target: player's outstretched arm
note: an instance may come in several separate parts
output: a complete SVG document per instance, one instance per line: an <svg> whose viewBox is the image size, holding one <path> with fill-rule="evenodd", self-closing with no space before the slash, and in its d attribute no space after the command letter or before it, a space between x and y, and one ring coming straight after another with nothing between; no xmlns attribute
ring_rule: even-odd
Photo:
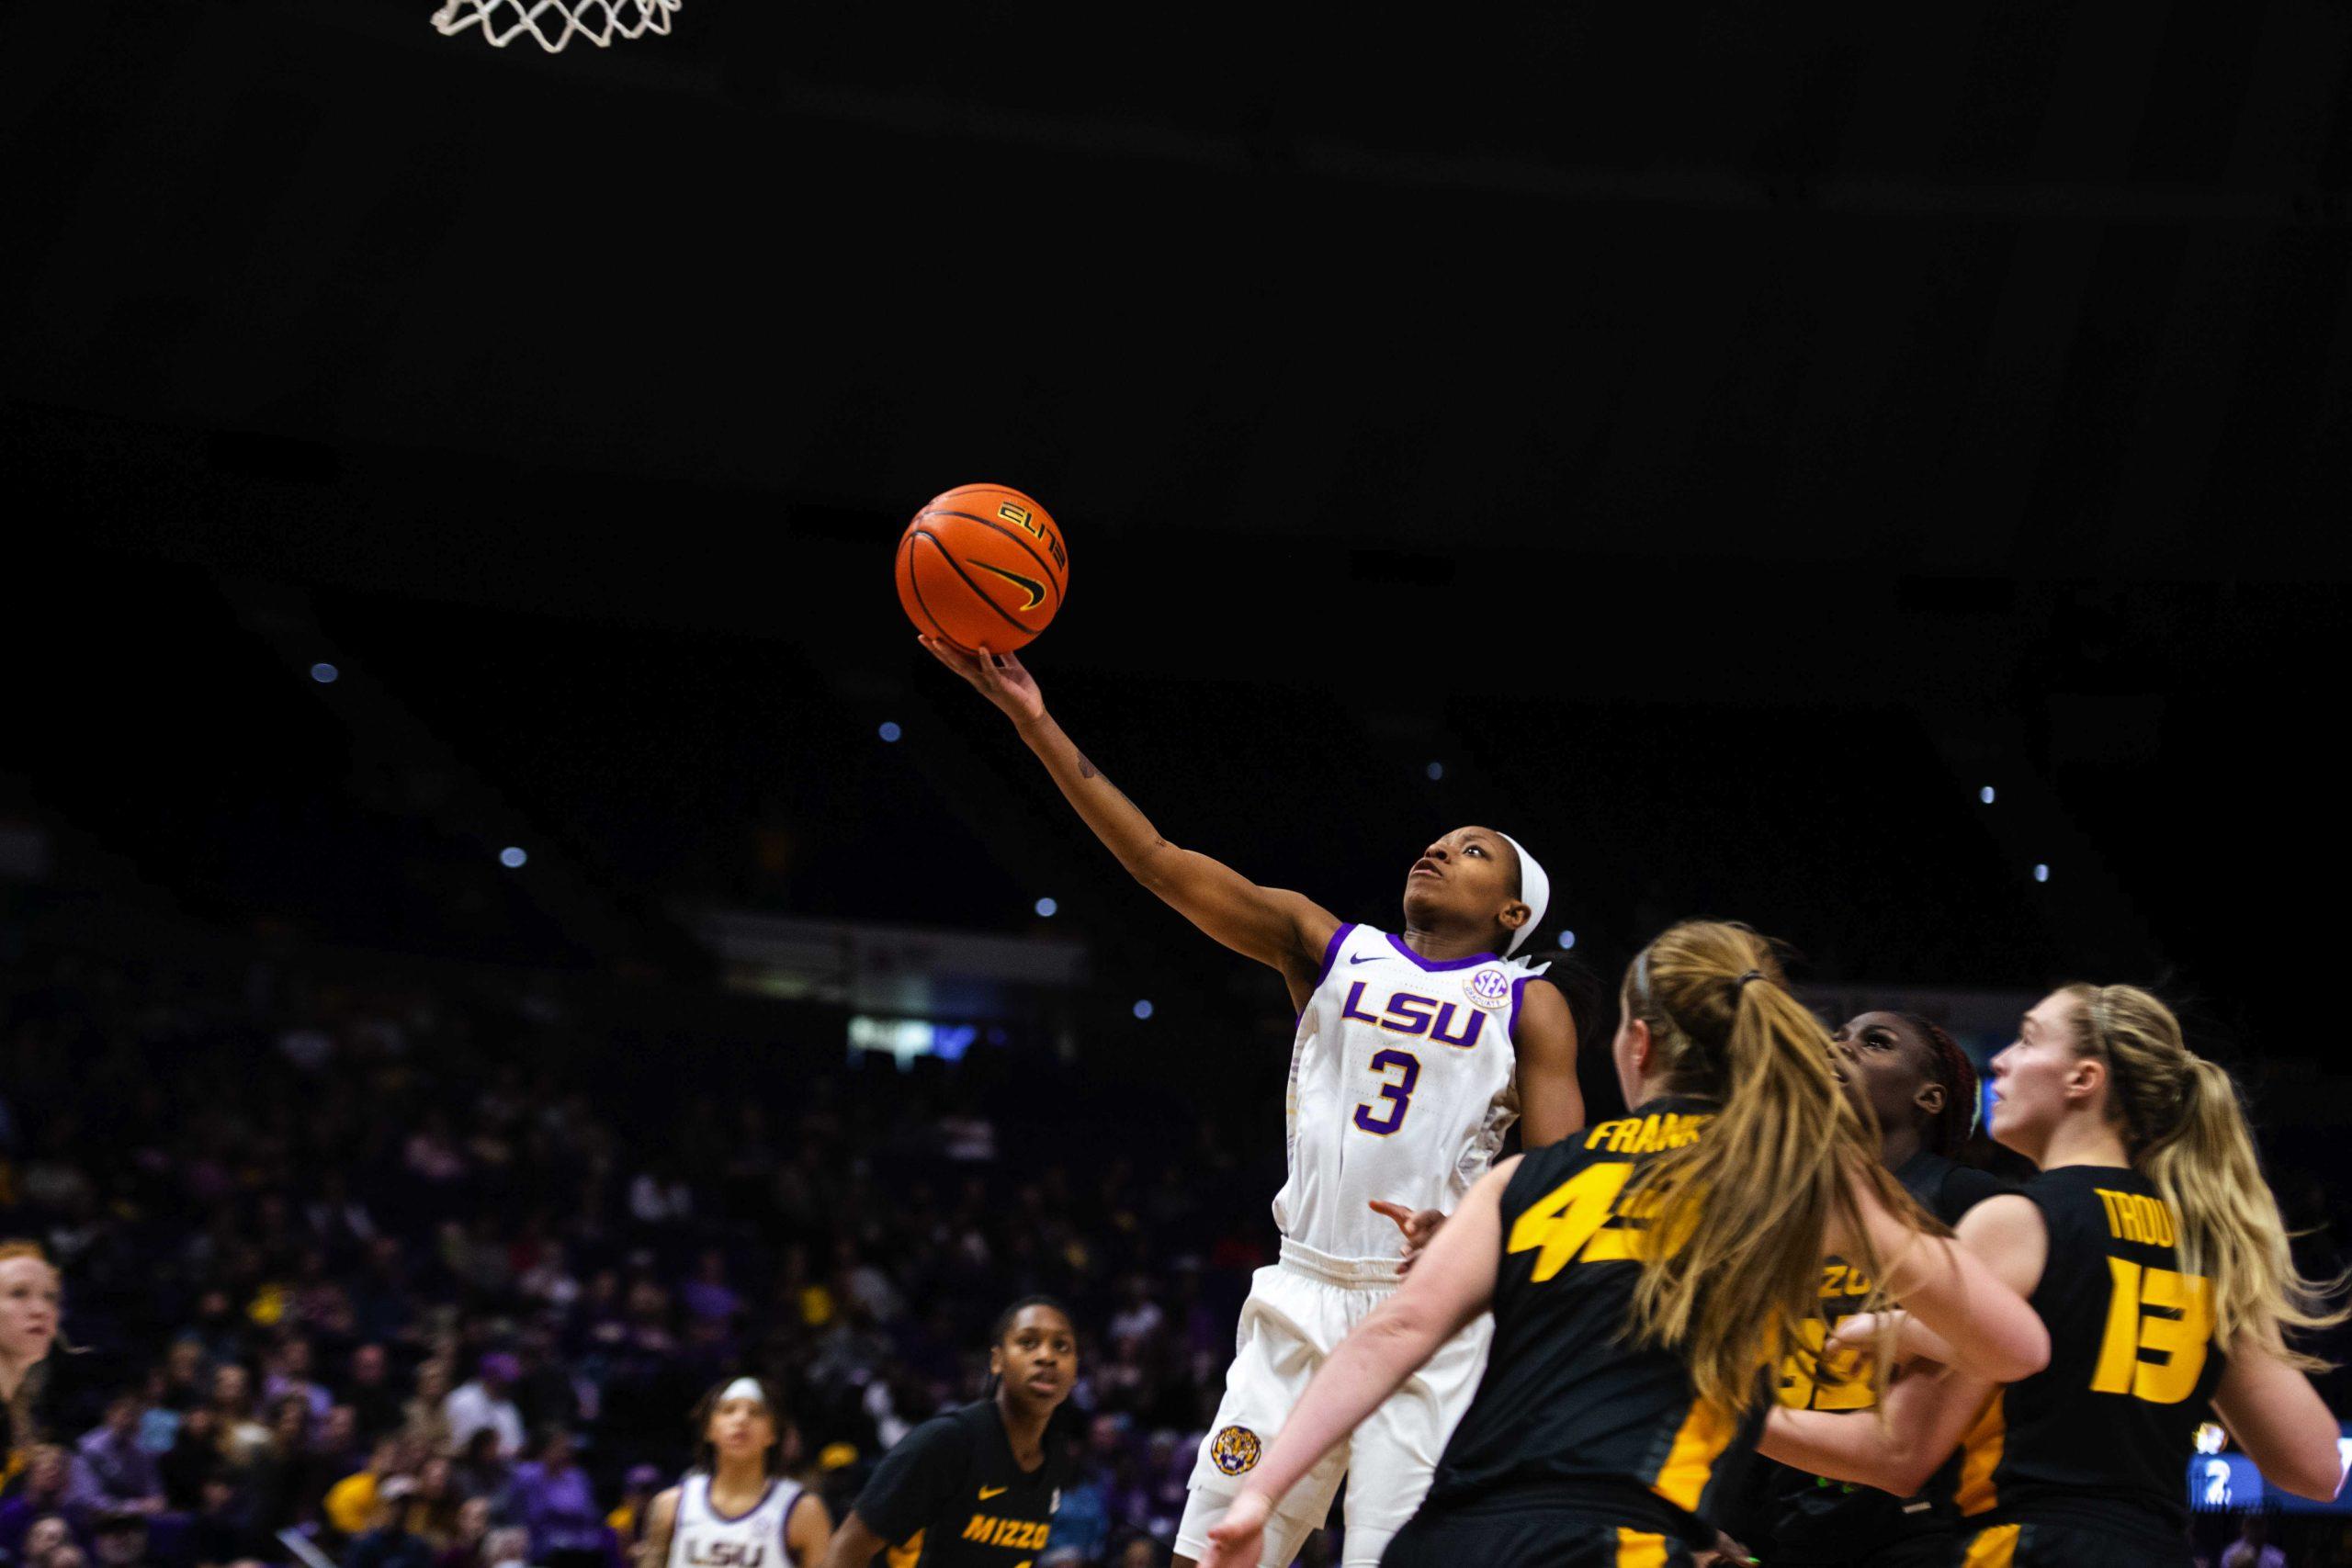
<svg viewBox="0 0 2352 1568"><path fill-rule="evenodd" d="M2013 1194L1989 1199L1968 1211L1953 1242L1918 1235L1859 1189L1865 1224L1882 1257L1896 1259L1889 1270L1889 1290L1943 1345L1953 1364L1948 1369L1928 1368L1900 1378L1882 1400L1877 1420L1859 1420L1843 1413L1775 1409L1769 1416L1758 1451L1783 1463L1832 1478L1875 1486L1902 1497L1915 1495L1963 1438L1998 1383L2036 1372L2048 1363L2048 1331L2027 1303L2047 1264L2048 1229L2031 1201Z"/></svg>
<svg viewBox="0 0 2352 1568"><path fill-rule="evenodd" d="M1487 1307L1492 1299L1501 1249L1500 1194L1520 1163L1516 1157L1499 1164L1471 1189L1415 1269L1391 1296L1346 1336L1325 1361L1221 1522L1210 1531L1211 1550L1199 1568L1254 1568L1260 1562L1263 1525L1279 1501L1332 1447L1380 1405L1449 1338Z"/></svg>
<svg viewBox="0 0 2352 1568"><path fill-rule="evenodd" d="M1325 947L1341 922L1299 893L1260 886L1213 858L1168 843L1138 807L1091 763L1046 710L1040 689L1014 655L965 654L936 638L919 638L927 649L1006 714L1081 818L1136 879L1217 942L1283 972L1295 992L1319 970Z"/></svg>
<svg viewBox="0 0 2352 1568"><path fill-rule="evenodd" d="M1951 1348L1956 1367L1973 1375L2001 1382L2014 1382L2046 1368L2050 1354L2049 1331L2026 1300L2039 1281L2047 1258L2047 1230L2038 1209L2025 1197L2010 1193L1981 1201L1962 1218L1956 1240L1927 1235L1883 1206L1868 1189L1856 1182L1851 1190L1874 1248L1884 1263L1886 1292Z"/></svg>
<svg viewBox="0 0 2352 1568"><path fill-rule="evenodd" d="M646 1522L636 1550L635 1568L663 1568L670 1554L681 1490L673 1486L657 1495L649 1506Z"/></svg>

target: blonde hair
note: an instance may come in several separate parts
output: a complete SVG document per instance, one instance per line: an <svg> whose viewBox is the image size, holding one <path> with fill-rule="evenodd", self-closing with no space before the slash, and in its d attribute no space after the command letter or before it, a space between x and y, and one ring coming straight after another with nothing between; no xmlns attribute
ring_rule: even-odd
<svg viewBox="0 0 2352 1568"><path fill-rule="evenodd" d="M1673 1091L1716 1098L1722 1105L1703 1136L1650 1159L1634 1174L1619 1212L1645 1213L1651 1233L1680 1243L1645 1249L1634 1307L1636 1340L1679 1348L1701 1398L1730 1412L1747 1410L1762 1393L1758 1372L1803 1345L1803 1325L1816 1309L1824 1235L1840 1221L1863 1254L1856 1262L1875 1283L1885 1274L1860 1223L1849 1181L1866 1181L1891 1213L1915 1216L1916 1209L1875 1157L1875 1134L1839 1090L1831 1070L1832 1043L1821 1023L1790 993L1770 942L1744 925L1687 920L1662 933L1634 960L1623 998L1627 1017L1645 1023L1661 1055L1658 1075Z"/></svg>
<svg viewBox="0 0 2352 1568"><path fill-rule="evenodd" d="M2323 1330L2346 1321L2347 1311L2328 1303L2344 1280L2312 1281L2298 1270L2274 1195L2264 1179L2237 1088L2226 1069L2188 1050L2177 1018L2157 997L2135 987L2074 985L2061 992L2077 1001L2075 1044L2080 1054L2102 1055L2110 1070L2107 1113L2121 1126L2132 1165L2154 1185L2178 1219L2178 1245L2185 1272L2210 1280L2215 1336L2226 1348L2248 1342L2305 1371L2324 1371L2330 1364L2286 1346L2285 1332Z"/></svg>

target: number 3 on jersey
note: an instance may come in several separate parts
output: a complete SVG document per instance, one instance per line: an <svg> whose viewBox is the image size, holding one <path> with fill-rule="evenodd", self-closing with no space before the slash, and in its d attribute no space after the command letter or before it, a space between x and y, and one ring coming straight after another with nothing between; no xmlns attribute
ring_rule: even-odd
<svg viewBox="0 0 2352 1568"><path fill-rule="evenodd" d="M1390 1104L1377 1107L1372 1102L1359 1103L1352 1118L1357 1128L1384 1137L1396 1132L1402 1125L1421 1069L1419 1060L1409 1053L1393 1048L1381 1050L1371 1058L1370 1067L1385 1077L1391 1069L1401 1072L1400 1081L1382 1084L1378 1094Z"/></svg>
<svg viewBox="0 0 2352 1568"><path fill-rule="evenodd" d="M1649 1215L1657 1208L1657 1193L1648 1194L1620 1209L1619 1200L1635 1168L1629 1162L1611 1161L1588 1166L1522 1213L1512 1225L1506 1250L1511 1254L1542 1248L1531 1278L1535 1283L1551 1280L1571 1260L1592 1262L1632 1260L1643 1256L1649 1232ZM1686 1242L1698 1216L1695 1207L1686 1211L1686 1223L1664 1240L1669 1256Z"/></svg>
<svg viewBox="0 0 2352 1568"><path fill-rule="evenodd" d="M2213 1331L2209 1280L2142 1265L2109 1255L2112 1287L2107 1322L2090 1386L2094 1392L2130 1395L2150 1404L2171 1404L2186 1399L2196 1388ZM2162 1360L2143 1359L2143 1351L2162 1354Z"/></svg>

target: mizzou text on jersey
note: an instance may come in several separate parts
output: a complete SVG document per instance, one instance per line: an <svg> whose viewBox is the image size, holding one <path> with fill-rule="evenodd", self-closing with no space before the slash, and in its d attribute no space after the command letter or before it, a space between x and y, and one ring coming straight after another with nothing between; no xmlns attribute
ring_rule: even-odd
<svg viewBox="0 0 2352 1568"><path fill-rule="evenodd" d="M888 1452L856 1501L856 1512L876 1533L892 1544L888 1554L888 1568L1024 1568L1045 1551L1063 1479L1049 1444L1047 1461L1033 1472L1019 1469L995 1401L982 1400L922 1424Z"/></svg>

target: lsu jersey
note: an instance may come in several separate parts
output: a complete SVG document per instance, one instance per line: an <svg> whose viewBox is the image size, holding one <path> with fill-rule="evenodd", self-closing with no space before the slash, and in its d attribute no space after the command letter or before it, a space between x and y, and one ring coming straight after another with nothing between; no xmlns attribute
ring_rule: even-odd
<svg viewBox="0 0 2352 1568"><path fill-rule="evenodd" d="M1288 1179L1273 1202L1273 1216L1284 1238L1333 1258L1394 1259L1401 1244L1395 1224L1366 1207L1374 1199L1450 1213L1493 1161L1518 1111L1513 1034L1526 983L1545 967L1488 954L1447 961L1425 960L1396 936L1367 926L1341 925L1328 945L1317 982L1298 1021L1286 1097Z"/></svg>
<svg viewBox="0 0 2352 1568"><path fill-rule="evenodd" d="M787 1521L803 1491L797 1484L780 1478L772 1479L758 1503L743 1514L729 1517L714 1506L709 1493L711 1476L697 1471L684 1478L667 1568L797 1568L785 1538Z"/></svg>

